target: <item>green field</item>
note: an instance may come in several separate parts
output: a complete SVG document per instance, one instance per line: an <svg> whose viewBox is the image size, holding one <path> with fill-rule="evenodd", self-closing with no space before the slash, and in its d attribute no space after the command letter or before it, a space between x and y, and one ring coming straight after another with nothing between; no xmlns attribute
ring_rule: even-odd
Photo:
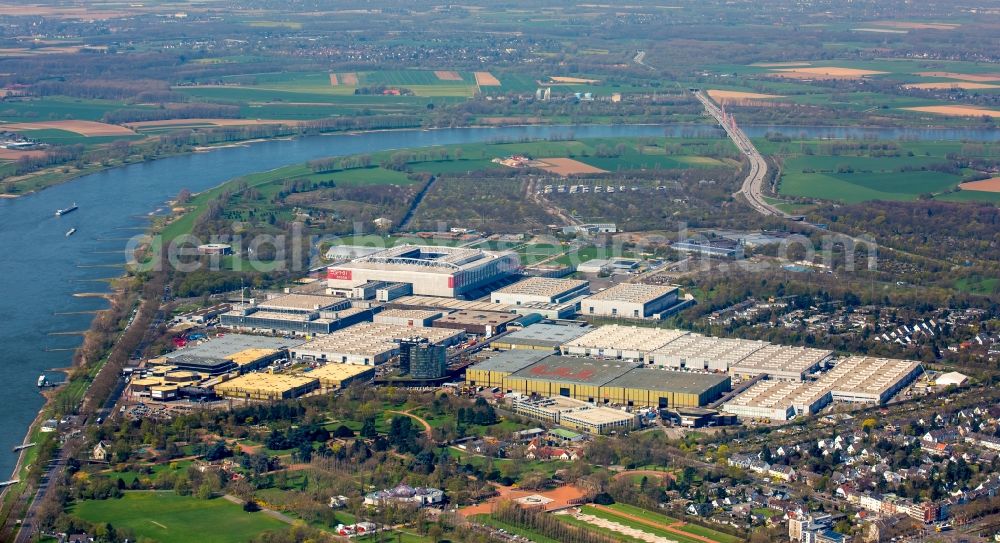
<svg viewBox="0 0 1000 543"><path fill-rule="evenodd" d="M151 473L147 474L136 471L108 472L104 474L113 482L117 479L122 479L127 485L131 485L134 480L144 478L155 479L158 474L169 471L176 472L185 471L194 463L190 460L183 460L185 461L173 462L166 464L157 464L151 468Z"/></svg>
<svg viewBox="0 0 1000 543"><path fill-rule="evenodd" d="M995 146L965 144L958 142L898 142L897 156L872 156L862 153L831 151L835 144L817 141L803 141L779 142L759 140L757 144L761 152L783 159L781 180L778 191L780 195L855 203L872 200L912 201L929 194L945 200L960 201L996 201L1000 199L991 197L996 193L974 192L951 192L972 170L963 170L961 174L938 171L933 168L954 163L953 155L992 158L996 152Z"/></svg>
<svg viewBox="0 0 1000 543"><path fill-rule="evenodd" d="M961 291L976 294L988 295L997 292L998 286L1000 286L1000 278L983 278L979 279L969 278L962 278L954 282L954 287Z"/></svg>
<svg viewBox="0 0 1000 543"><path fill-rule="evenodd" d="M761 515L765 517L769 518L781 515L781 511L769 508L756 508L752 510L752 513Z"/></svg>
<svg viewBox="0 0 1000 543"><path fill-rule="evenodd" d="M194 98L206 100L240 103L286 103L313 110L320 104L334 104L358 109L369 108L376 110L393 110L409 108L424 107L429 103L440 104L455 103L465 99L466 94L455 95L441 94L429 94L425 96L404 96L354 95L352 87L299 87L275 85L276 86L208 86L176 87L172 89Z"/></svg>
<svg viewBox="0 0 1000 543"><path fill-rule="evenodd" d="M782 179L780 193L784 195L815 198L853 203L872 200L914 201L922 194L931 194L941 192L952 188L962 179L958 176L928 171L899 173L893 172L837 173L800 173L786 172Z"/></svg>
<svg viewBox="0 0 1000 543"><path fill-rule="evenodd" d="M1000 205L1000 192L970 191L962 190L962 191L950 193L936 197L936 200L959 202L981 202L994 203Z"/></svg>
<svg viewBox="0 0 1000 543"><path fill-rule="evenodd" d="M310 180L318 182L333 181L339 186L385 185L385 184L406 185L415 183L408 178L406 173L374 166L365 168L358 168L323 174L314 174L307 176Z"/></svg>
<svg viewBox="0 0 1000 543"><path fill-rule="evenodd" d="M105 100L94 100L76 99L64 97L46 97L15 100L8 100L0 103L0 120L7 122L36 122L67 119L100 121L105 114L126 107L120 102ZM129 109L154 109L148 106L129 105Z"/></svg>
<svg viewBox="0 0 1000 543"><path fill-rule="evenodd" d="M89 137L74 132L57 129L40 129L38 130L23 130L19 132L25 136L41 142L56 145L89 144L95 144L108 143L119 140L131 140L140 139L144 136L138 135L100 136L93 136Z"/></svg>
<svg viewBox="0 0 1000 543"><path fill-rule="evenodd" d="M126 492L122 499L88 500L75 504L71 511L75 516L92 523L110 523L119 528L128 528L138 536L152 539L164 543L184 543L195 541L202 543L243 543L265 531L284 529L285 524L261 512L253 513L244 512L240 506L221 498L203 500L192 497L180 496L172 492L151 492L136 491Z"/></svg>

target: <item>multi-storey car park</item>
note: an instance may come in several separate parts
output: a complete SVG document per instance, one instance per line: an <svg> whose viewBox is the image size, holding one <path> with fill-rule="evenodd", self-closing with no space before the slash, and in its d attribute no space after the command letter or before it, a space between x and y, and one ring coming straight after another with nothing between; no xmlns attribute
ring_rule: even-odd
<svg viewBox="0 0 1000 543"><path fill-rule="evenodd" d="M520 268L520 260L516 253L509 251L496 252L470 248L414 245L403 245L387 249L340 264L332 265L327 271L328 286L337 289L349 288L372 281L384 281L411 284L413 294L448 297L456 297L497 282L514 273Z"/></svg>
<svg viewBox="0 0 1000 543"><path fill-rule="evenodd" d="M668 368L696 371L711 371L726 372L734 365L755 352L769 345L767 342L750 340L717 338L692 333L680 337L650 353L646 358L647 363Z"/></svg>
<svg viewBox="0 0 1000 543"><path fill-rule="evenodd" d="M554 304L568 301L590 294L589 281L583 280L538 277L531 277L492 292L490 298L493 304L519 305L532 302Z"/></svg>
<svg viewBox="0 0 1000 543"><path fill-rule="evenodd" d="M615 325L597 327L591 332L570 341L561 346L561 353L568 355L585 356L603 358L617 358L636 361L645 361L648 354L689 333L682 330Z"/></svg>
<svg viewBox="0 0 1000 543"><path fill-rule="evenodd" d="M399 341L412 338L424 338L434 345L450 346L460 342L465 336L464 331L439 328L413 327L381 323L362 323L354 326L314 340L291 349L291 355L294 359L365 365L378 365L386 362L399 352Z"/></svg>
<svg viewBox="0 0 1000 543"><path fill-rule="evenodd" d="M833 351L817 349L776 345L767 345L755 351L733 365L729 369L731 375L740 378L751 378L761 375L765 375L771 379L802 381L810 373L816 370L822 364L833 357Z"/></svg>
<svg viewBox="0 0 1000 543"><path fill-rule="evenodd" d="M601 316L625 318L650 318L676 305L678 301L678 291L676 287L635 283L620 283L581 300L581 314L592 316Z"/></svg>

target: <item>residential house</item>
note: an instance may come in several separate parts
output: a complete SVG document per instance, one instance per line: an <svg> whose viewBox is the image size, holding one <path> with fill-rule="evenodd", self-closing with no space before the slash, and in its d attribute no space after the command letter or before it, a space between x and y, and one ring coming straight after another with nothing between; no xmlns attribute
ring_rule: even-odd
<svg viewBox="0 0 1000 543"><path fill-rule="evenodd" d="M103 462L108 461L110 454L110 450L109 446L106 442L102 440L97 443L92 450L91 456L93 460Z"/></svg>
<svg viewBox="0 0 1000 543"><path fill-rule="evenodd" d="M795 481L797 478L797 473L791 466L778 465L774 466L771 466L768 472L769 476L786 481Z"/></svg>

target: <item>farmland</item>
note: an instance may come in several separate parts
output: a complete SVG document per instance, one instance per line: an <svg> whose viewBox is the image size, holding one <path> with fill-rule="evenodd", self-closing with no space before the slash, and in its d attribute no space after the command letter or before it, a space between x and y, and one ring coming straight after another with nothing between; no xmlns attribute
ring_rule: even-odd
<svg viewBox="0 0 1000 543"><path fill-rule="evenodd" d="M442 97L465 98L473 96L476 89L476 78L473 73L448 71L449 79L438 78L437 72L429 70L398 70L390 71L353 72L334 74L321 72L309 73L283 72L233 76L222 78L222 84L199 84L176 87L176 90L195 96L220 98L265 100L307 103L312 102L324 102L338 104L352 103L347 97L357 97L356 90L360 87L403 88L410 90L417 97ZM389 99L400 98L387 96L379 98Z"/></svg>
<svg viewBox="0 0 1000 543"><path fill-rule="evenodd" d="M934 142L885 142L889 149L883 149L884 144L875 144L876 149L859 149L866 145L844 142L842 151L837 144L813 141L769 142L765 140L759 145L782 160L782 174L778 191L779 195L810 199L834 200L851 203L873 200L911 201L930 195L944 199L952 199L956 193L966 200L992 201L991 193L983 191L970 191L954 192L971 171L954 166L954 156L967 153L970 158L987 158L996 152L988 146L964 146L958 143Z"/></svg>

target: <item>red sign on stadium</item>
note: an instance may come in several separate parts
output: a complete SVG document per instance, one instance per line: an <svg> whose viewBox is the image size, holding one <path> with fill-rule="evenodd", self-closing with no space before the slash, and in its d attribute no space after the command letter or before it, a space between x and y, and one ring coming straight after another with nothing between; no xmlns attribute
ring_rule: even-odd
<svg viewBox="0 0 1000 543"><path fill-rule="evenodd" d="M328 269L328 273L327 278L333 280L352 280L352 270L346 269Z"/></svg>

